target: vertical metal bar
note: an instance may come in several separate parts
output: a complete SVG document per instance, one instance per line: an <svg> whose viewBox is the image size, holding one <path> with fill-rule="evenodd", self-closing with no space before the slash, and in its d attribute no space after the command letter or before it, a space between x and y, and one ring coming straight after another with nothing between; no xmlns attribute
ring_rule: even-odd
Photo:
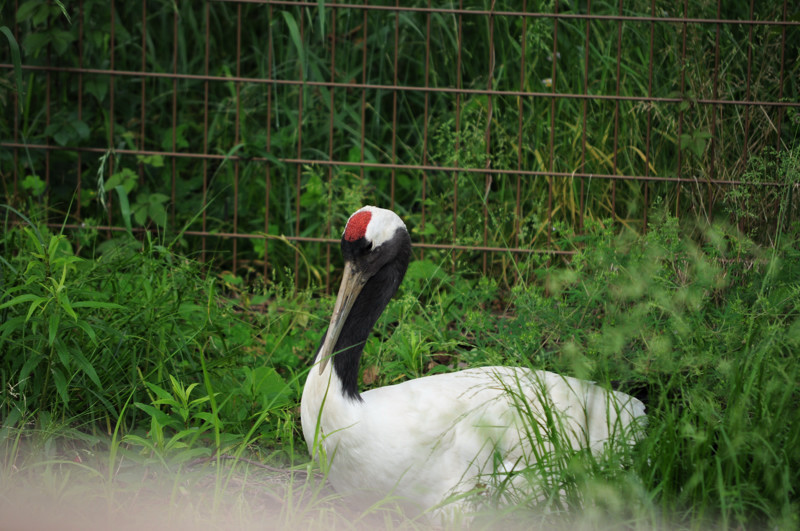
<svg viewBox="0 0 800 531"><path fill-rule="evenodd" d="M461 90L463 81L462 76L463 23L463 14L459 11L458 18L457 51L456 74L456 86L458 90L456 93L455 110L455 125L454 166L458 168L460 164L461 136ZM458 186L459 172L453 172L453 221L452 240L453 244L457 244L458 222ZM459 0L459 9L463 11L463 0ZM455 258L451 265L453 274L455 272Z"/></svg>
<svg viewBox="0 0 800 531"><path fill-rule="evenodd" d="M361 126L360 161L362 164L359 169L360 178L363 180L365 172L365 169L363 164L365 159L364 154L365 149L366 95L366 89L361 88ZM362 87L367 83L366 82L367 60L367 45L368 9L363 9L363 21L362 25L363 29L362 54ZM367 5L368 0L364 0L364 5Z"/></svg>
<svg viewBox="0 0 800 531"><path fill-rule="evenodd" d="M650 156L652 125L652 110L653 102L649 100L647 104L647 121L645 147L645 176L649 176L651 163ZM649 54L648 63L648 98L652 98L653 92L653 74L654 52L654 37L655 21L650 21L650 28ZM645 180L644 185L643 232L647 232L648 222L649 190L649 182ZM655 17L655 0L651 0L651 16Z"/></svg>
<svg viewBox="0 0 800 531"><path fill-rule="evenodd" d="M110 68L111 72L109 82L109 123L108 146L109 151L107 159L109 177L113 174L114 162L114 133L115 111L115 75L113 72L115 69L115 13L114 0L111 0L110 5ZM112 226L112 207L113 197L109 194L106 202L108 209L107 213L108 225ZM107 237L111 239L111 232L107 230Z"/></svg>
<svg viewBox="0 0 800 531"><path fill-rule="evenodd" d="M14 108L13 129L13 136L15 145L19 143L19 132L21 115L19 98L22 96L15 91L12 91ZM18 197L19 167L19 156L18 147L13 147L13 195ZM15 20L13 27L13 31L16 42L19 42L19 34L18 25ZM15 6L14 13L17 14L19 7L19 1L15 0Z"/></svg>
<svg viewBox="0 0 800 531"><path fill-rule="evenodd" d="M492 0L489 17L489 68L487 84L487 89L491 90L493 86L495 52L494 45L494 17L493 13L496 0ZM493 116L493 98L490 93L487 98L487 118L485 136L486 160L485 167L488 169L491 165L491 128ZM489 194L492 183L492 175L488 173L485 176L485 187L483 205L483 218L484 222L483 233L483 245L488 246L488 206ZM488 253L484 252L482 256L483 275L487 275L487 265Z"/></svg>
<svg viewBox="0 0 800 531"><path fill-rule="evenodd" d="M551 78L551 90L552 94L550 104L550 124L549 147L549 171L554 172L554 143L555 121L555 107L556 99L554 95L556 90L557 78L557 68L556 70L558 51L557 41L558 29L558 17L554 17L553 22L554 27L553 38L552 65ZM548 247L551 243L551 233L553 205L553 176L549 174L547 178L548 186L548 200L546 230L546 236ZM554 13L558 15L558 2L554 2Z"/></svg>
<svg viewBox="0 0 800 531"><path fill-rule="evenodd" d="M177 152L177 77L173 77L172 82L172 152ZM177 161L174 155L171 159L171 205L170 212L171 216L170 225L174 227L175 223L176 183L176 165ZM173 14L173 74L177 76L178 54L178 10L176 4Z"/></svg>
<svg viewBox="0 0 800 531"><path fill-rule="evenodd" d="M302 132L305 85L305 65L300 63L299 68L301 85L299 86L298 99L297 147L296 153L298 159L302 158ZM296 190L295 219L295 235L300 236L300 218L301 188L302 166L298 163L296 166ZM295 250L295 286L299 288L299 275L300 257L299 250ZM301 43L305 43L305 17L303 17L301 11L300 22L300 31Z"/></svg>
<svg viewBox="0 0 800 531"><path fill-rule="evenodd" d="M81 220L82 184L82 152L77 150L77 163L76 204L76 217L79 223ZM79 70L83 70L83 19L84 15L83 6L83 0L79 0L78 36ZM83 116L83 73L79 71L78 75L77 114L77 119L82 122Z"/></svg>
<svg viewBox="0 0 800 531"><path fill-rule="evenodd" d="M143 74L140 81L140 90L141 94L140 101L140 116L139 145L141 150L145 150L146 126L146 78ZM146 39L147 35L147 4L146 0L142 0L142 17L141 40L141 70L142 74L146 73L146 55L147 43ZM144 183L144 164L140 161L138 164L138 171L140 184Z"/></svg>
<svg viewBox="0 0 800 531"><path fill-rule="evenodd" d="M688 18L688 0L684 0L684 4L683 15L684 21L682 25L683 30L682 35L681 63L680 66L680 96L683 103L685 94L685 76L686 58L687 22L684 20ZM678 121L678 163L677 174L678 178L682 177L683 154L680 145L680 139L683 133L684 110L680 110ZM679 180L676 184L676 201L675 216L679 216L681 187Z"/></svg>
<svg viewBox="0 0 800 531"><path fill-rule="evenodd" d="M583 94L588 96L590 45L590 19L586 19L585 33L584 66ZM588 98L582 99L582 125L581 172L585 173L586 152L587 140L587 112ZM584 227L585 201L585 178L581 178L580 182L579 217L579 231L582 232ZM591 14L591 0L587 0L587 15Z"/></svg>
<svg viewBox="0 0 800 531"><path fill-rule="evenodd" d="M786 26L781 26L781 66L780 81L778 85L778 101L783 100L783 77L786 53ZM775 149L780 152L781 146L781 124L783 121L783 112L785 109L782 104L778 109L778 122L777 126L778 132L778 138L775 139ZM783 15L782 20L786 23L786 5L789 0L783 0Z"/></svg>
<svg viewBox="0 0 800 531"><path fill-rule="evenodd" d="M398 92L397 88L399 80L398 71L399 39L399 9L395 13L393 72L393 84L395 88L393 89L392 118L392 166L390 180L390 209L394 210L396 170L395 166L397 163L397 114ZM395 7L399 8L399 0L395 0Z"/></svg>
<svg viewBox="0 0 800 531"><path fill-rule="evenodd" d="M209 82L208 78L209 72L210 40L210 2L205 2L205 36L204 59L204 73L206 77L204 84L203 129L203 154L207 156L208 152L209 132L208 126L209 116ZM208 180L208 159L204 156L202 168L203 179L202 190L202 231L204 235L201 238L201 262L205 262L207 240L205 234L207 231L207 214Z"/></svg>
<svg viewBox="0 0 800 531"><path fill-rule="evenodd" d="M614 132L612 162L612 174L617 175L618 165L617 161L618 157L619 139L619 110L620 104L619 99L615 100L614 121ZM616 82L615 93L618 98L620 95L621 50L622 30L622 20L617 20L617 50L616 73ZM611 204L612 212L612 219L617 217L616 206L616 179L613 179L611 184L612 190L612 200ZM619 0L618 10L621 17L623 14L623 0Z"/></svg>
<svg viewBox="0 0 800 531"><path fill-rule="evenodd" d="M709 180L714 179L716 172L717 138L717 105L712 103L711 108L712 113L711 126L710 153ZM716 22L715 29L714 67L712 86L712 96L714 100L718 100L718 96L720 51L720 40L721 24ZM707 186L707 192L708 214L710 216L713 209L713 186L709 183ZM721 0L717 0L717 19L721 19Z"/></svg>
<svg viewBox="0 0 800 531"><path fill-rule="evenodd" d="M331 46L331 69L330 76L331 82L329 104L329 146L328 157L333 161L334 131L335 103L335 88L333 84L336 80L336 42L337 38L336 17L337 8L332 10L331 36L330 40ZM326 245L326 280L325 293L330 295L330 276L331 254L331 245ZM332 236L332 219L333 215L332 200L332 194L329 194L328 205L328 212L326 230L326 234L330 239ZM333 165L328 166L328 178L329 190L333 190Z"/></svg>
<svg viewBox="0 0 800 531"><path fill-rule="evenodd" d="M751 23L748 30L747 63L746 92L745 101L750 101L751 97L751 78L753 35L753 26ZM749 137L750 115L750 106L745 104L745 122L743 140L744 138L743 153L743 163L742 168L746 170L749 154ZM749 20L753 21L754 7L754 0L750 1Z"/></svg>
<svg viewBox="0 0 800 531"><path fill-rule="evenodd" d="M239 173L240 167L239 160L235 159L233 166L234 173L233 190L233 233L238 234L239 181ZM241 43L242 21L242 4L238 2L237 7L236 48L236 74L237 78L241 78ZM237 81L235 85L236 109L235 113L234 134L234 145L238 145L240 136L241 103L240 92L242 83ZM235 275L238 270L238 238L233 238L233 268L232 270Z"/></svg>
<svg viewBox="0 0 800 531"><path fill-rule="evenodd" d="M48 44L46 50L46 64L48 68L45 75L46 79L45 112L45 130L50 127L51 119L51 73L49 69L51 65L51 57L52 45ZM50 150L46 149L44 154L45 156L45 189L48 192L44 194L45 209L45 219L49 222L49 214L48 201L50 190ZM50 143L49 135L45 135L45 145L49 147Z"/></svg>
<svg viewBox="0 0 800 531"><path fill-rule="evenodd" d="M428 0L427 6L429 10L426 14L426 31L425 66L425 78L424 82L425 88L429 87L430 58L431 52L430 41L431 43L431 0ZM423 166L428 165L428 125L429 103L429 92L425 90L424 101L423 140L422 154ZM427 174L424 169L422 172L422 200L421 204L422 208L420 228L423 234L422 239L423 243L425 240L424 232L426 219L426 196ZM420 250L420 258L424 260L424 250Z"/></svg>
<svg viewBox="0 0 800 531"><path fill-rule="evenodd" d="M271 166L268 161L265 165L265 201L264 232L267 236L269 233L270 205L271 171ZM273 6L269 4L268 13L268 18L269 24L267 38L268 47L267 58L267 78L272 79L273 47L273 35L272 30ZM272 84L267 84L267 94L266 151L271 153L271 133L272 111ZM263 274L266 283L269 259L268 248L269 238L265 238L264 245L264 255Z"/></svg>
<svg viewBox="0 0 800 531"><path fill-rule="evenodd" d="M783 90L784 82L785 62L786 40L786 30L787 28L784 24L782 27L780 68L779 81L779 88L778 101L783 100ZM781 147L781 133L782 121L785 108L783 105L778 107L777 127L776 150L780 151ZM786 23L787 15L787 6L788 0L784 0L782 12L782 21Z"/></svg>
<svg viewBox="0 0 800 531"><path fill-rule="evenodd" d="M522 216L521 201L521 176L518 172L516 176L516 194L515 211L514 234L514 246L519 247ZM518 99L518 129L517 170L522 171L523 147L523 123L524 101L521 95ZM525 85L525 72L527 17L523 17L522 23L521 40L520 75L519 90L523 92ZM523 12L527 12L527 0L523 0ZM515 281L517 278L517 268L514 269Z"/></svg>

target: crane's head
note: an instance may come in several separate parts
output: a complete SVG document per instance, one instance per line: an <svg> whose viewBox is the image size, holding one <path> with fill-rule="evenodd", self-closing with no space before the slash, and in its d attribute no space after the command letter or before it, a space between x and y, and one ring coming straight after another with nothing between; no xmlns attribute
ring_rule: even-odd
<svg viewBox="0 0 800 531"><path fill-rule="evenodd" d="M380 314L397 289L406 271L410 257L410 237L403 221L392 211L372 206L365 206L350 216L342 236L341 250L344 261L344 271L329 327L317 358L320 365L320 374L324 371L329 358L336 353L335 347L344 326L357 300L363 308L359 308L358 322L353 323L360 328L366 328L367 335ZM369 289L363 289L369 284Z"/></svg>

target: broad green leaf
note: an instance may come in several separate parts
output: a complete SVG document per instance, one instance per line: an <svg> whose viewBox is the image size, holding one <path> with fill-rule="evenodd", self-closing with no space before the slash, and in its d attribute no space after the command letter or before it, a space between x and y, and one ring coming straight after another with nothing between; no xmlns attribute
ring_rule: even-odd
<svg viewBox="0 0 800 531"><path fill-rule="evenodd" d="M95 346L97 345L96 334L91 326L86 322L82 320L78 320L75 324L85 332Z"/></svg>
<svg viewBox="0 0 800 531"><path fill-rule="evenodd" d="M48 243L48 248L47 253L49 258L51 262L54 261L59 245L59 241L62 236L52 235Z"/></svg>
<svg viewBox="0 0 800 531"><path fill-rule="evenodd" d="M180 427L180 423L159 409L149 405L137 402L134 405L149 415L153 421L157 422L161 426Z"/></svg>
<svg viewBox="0 0 800 531"><path fill-rule="evenodd" d="M167 223L167 214L166 210L162 204L157 202L151 202L148 209L148 215L155 223L161 227L165 227Z"/></svg>
<svg viewBox="0 0 800 531"><path fill-rule="evenodd" d="M49 31L51 38L51 43L56 54L60 56L66 52L76 37L70 31L52 28Z"/></svg>
<svg viewBox="0 0 800 531"><path fill-rule="evenodd" d="M286 22L292 40L298 54L298 63L303 69L305 64L304 57L304 48L297 24L292 14L288 11L282 11L282 14Z"/></svg>
<svg viewBox="0 0 800 531"><path fill-rule="evenodd" d="M58 367L51 367L51 370L53 378L52 378L55 385L56 389L64 404L68 404L69 401L67 389L67 381L64 375Z"/></svg>
<svg viewBox="0 0 800 531"><path fill-rule="evenodd" d="M4 323L0 324L0 338L5 339L13 332L22 328L26 322L26 318L22 315L13 317L7 319Z"/></svg>
<svg viewBox="0 0 800 531"><path fill-rule="evenodd" d="M20 111L24 111L24 104L25 94L23 90L22 78L21 61L19 46L10 29L6 26L0 26L0 30L6 37L8 41L11 54L12 61L14 68L14 76L16 84L18 96L17 99L20 107ZM17 15L19 18L19 13L26 4L23 4Z"/></svg>
<svg viewBox="0 0 800 531"><path fill-rule="evenodd" d="M76 321L78 320L78 316L73 309L70 303L69 298L66 292L62 292L58 298L59 305L66 313Z"/></svg>
<svg viewBox="0 0 800 531"><path fill-rule="evenodd" d="M70 351L64 343L60 338L56 337L53 345L54 349L58 356L59 360L64 367L68 371L72 371L72 357Z"/></svg>
<svg viewBox="0 0 800 531"><path fill-rule="evenodd" d="M146 222L148 213L147 205L144 203L140 203L134 208L133 213L134 219L138 225L144 226Z"/></svg>
<svg viewBox="0 0 800 531"><path fill-rule="evenodd" d="M84 82L84 90L95 97L98 103L103 103L107 95L109 88L109 84L106 77L106 79L91 77Z"/></svg>
<svg viewBox="0 0 800 531"><path fill-rule="evenodd" d="M210 400L210 397L206 395L192 400L188 404L190 408L193 408Z"/></svg>
<svg viewBox="0 0 800 531"><path fill-rule="evenodd" d="M66 8L63 3L59 0L54 0L55 4L60 8L62 15L66 18L68 23L72 25L72 22L71 18L68 13Z"/></svg>
<svg viewBox="0 0 800 531"><path fill-rule="evenodd" d="M73 351L73 356L78 366L92 381L99 388L103 387L102 386L98 376L94 368L84 355L84 354L77 349Z"/></svg>
<svg viewBox="0 0 800 531"><path fill-rule="evenodd" d="M28 21L35 13L40 6L47 7L43 5L45 0L28 0L20 5L17 11L16 16L16 21L19 23Z"/></svg>
<svg viewBox="0 0 800 531"><path fill-rule="evenodd" d="M33 33L28 33L23 39L23 45L28 56L37 57L40 52L50 43L51 37L48 33L42 32L35 32Z"/></svg>
<svg viewBox="0 0 800 531"><path fill-rule="evenodd" d="M185 391L184 398L188 400L189 396L190 396L193 389L199 385L197 382L191 384L187 387Z"/></svg>
<svg viewBox="0 0 800 531"><path fill-rule="evenodd" d="M0 256L0 263L2 263L6 267L11 270L11 271L15 276L17 273L17 269L7 260L2 256Z"/></svg>
<svg viewBox="0 0 800 531"><path fill-rule="evenodd" d="M282 377L271 367L258 367L252 371L253 398L259 401L262 407L276 408L282 406L287 402L290 389Z"/></svg>
<svg viewBox="0 0 800 531"><path fill-rule="evenodd" d="M72 308L89 308L112 309L123 309L126 307L119 304L109 302L95 301L80 301L72 303Z"/></svg>
<svg viewBox="0 0 800 531"><path fill-rule="evenodd" d="M57 333L60 321L58 312L52 312L49 318L48 329L48 345L52 346Z"/></svg>
<svg viewBox="0 0 800 531"><path fill-rule="evenodd" d="M189 461L201 457L207 457L212 455L213 448L203 447L197 447L191 448L177 453L174 457L175 461L181 463Z"/></svg>
<svg viewBox="0 0 800 531"><path fill-rule="evenodd" d="M170 452L174 452L177 450L185 449L189 448L189 443L183 440L197 435L197 431L193 429L188 430L181 430L170 437L164 447L165 451Z"/></svg>
<svg viewBox="0 0 800 531"><path fill-rule="evenodd" d="M38 26L43 25L47 23L50 16L54 14L56 9L52 6L48 2L39 9L35 11L31 20L34 26Z"/></svg>
<svg viewBox="0 0 800 531"><path fill-rule="evenodd" d="M16 305L25 302L30 302L40 300L47 300L42 297L32 294L28 293L15 297L9 301L0 305L0 309L2 309Z"/></svg>
<svg viewBox="0 0 800 531"><path fill-rule="evenodd" d="M320 30L320 35L325 35L325 23L326 19L325 15L326 11L325 8L325 0L318 0L318 18Z"/></svg>
<svg viewBox="0 0 800 531"><path fill-rule="evenodd" d="M126 434L122 439L122 441L129 444L141 446L147 449L151 452L157 451L153 442L140 436L131 434Z"/></svg>
<svg viewBox="0 0 800 531"><path fill-rule="evenodd" d="M90 134L90 129L88 125L83 121L76 118L71 120L71 124L78 136L78 138L82 140L88 138Z"/></svg>
<svg viewBox="0 0 800 531"><path fill-rule="evenodd" d="M162 155L155 154L157 155L149 155L145 156L139 155L137 157L137 161L146 164L155 168L160 168L164 166L164 159Z"/></svg>
<svg viewBox="0 0 800 531"><path fill-rule="evenodd" d="M45 191L46 185L45 181L44 181L36 175L28 175L22 180L21 185L23 189L27 190L34 196L39 196Z"/></svg>
<svg viewBox="0 0 800 531"><path fill-rule="evenodd" d="M136 173L129 168L122 168L121 170L110 176L104 185L106 189L112 189L119 185L123 186L124 190L129 194L137 185L138 177Z"/></svg>
<svg viewBox="0 0 800 531"><path fill-rule="evenodd" d="M21 411L17 407L13 407L9 412L5 419L3 421L3 428L8 428L15 427L17 422L21 417Z"/></svg>
<svg viewBox="0 0 800 531"><path fill-rule="evenodd" d="M33 313L40 305L49 301L49 299L43 297L39 297L32 302L28 310L26 317L26 322L30 319ZM45 308L46 306L48 304L45 304Z"/></svg>
<svg viewBox="0 0 800 531"><path fill-rule="evenodd" d="M58 123L54 123L47 127L45 131L45 134L53 138L58 145L63 146L70 144L73 137L73 129L68 124Z"/></svg>
<svg viewBox="0 0 800 531"><path fill-rule="evenodd" d="M118 185L113 188L117 193L119 199L121 215L127 231L132 235L131 215L131 211L127 193L125 187L121 185Z"/></svg>
<svg viewBox="0 0 800 531"><path fill-rule="evenodd" d="M690 135L685 133L680 135L680 146L681 150L683 150L687 148L691 142L692 139Z"/></svg>
<svg viewBox="0 0 800 531"><path fill-rule="evenodd" d="M157 385L149 382L145 382L145 384L153 393L157 395L159 400L163 402L159 403L177 404L174 398L169 392Z"/></svg>
<svg viewBox="0 0 800 531"><path fill-rule="evenodd" d="M223 427L223 422L219 419L217 415L211 412L198 412L193 415L193 417L204 421L210 425L216 428L221 430Z"/></svg>
<svg viewBox="0 0 800 531"><path fill-rule="evenodd" d="M33 353L26 361L22 367L20 371L19 376L20 385L23 386L25 381L37 366L42 360L47 359L42 355L37 353Z"/></svg>

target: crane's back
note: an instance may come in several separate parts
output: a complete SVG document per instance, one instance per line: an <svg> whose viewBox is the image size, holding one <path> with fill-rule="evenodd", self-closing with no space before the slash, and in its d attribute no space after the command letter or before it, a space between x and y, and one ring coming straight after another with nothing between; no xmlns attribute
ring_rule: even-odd
<svg viewBox="0 0 800 531"><path fill-rule="evenodd" d="M592 383L548 372L509 367L484 367L425 377L371 390L362 394L363 403L354 404L346 426L326 426L324 412L320 422L328 435L323 444L331 464L329 479L339 492L360 492L359 497L369 504L391 494L415 501L421 509L440 503L449 496L468 492L486 483L486 478L514 474L532 468L560 453L588 449L597 454L611 445L631 445L639 435L644 419L644 405L638 400L623 393L606 390Z"/></svg>

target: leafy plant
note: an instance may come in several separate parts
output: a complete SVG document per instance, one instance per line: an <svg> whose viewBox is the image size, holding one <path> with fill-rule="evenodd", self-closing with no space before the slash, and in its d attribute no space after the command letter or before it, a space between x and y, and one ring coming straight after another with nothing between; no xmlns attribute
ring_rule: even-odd
<svg viewBox="0 0 800 531"><path fill-rule="evenodd" d="M781 232L796 231L797 227L791 225L790 221L797 218L797 207L793 197L795 189L800 181L800 148L778 152L767 146L762 154L750 158L747 169L742 176L743 184L731 188L725 193L726 210L742 231L749 235L763 241L772 238L778 238Z"/></svg>

